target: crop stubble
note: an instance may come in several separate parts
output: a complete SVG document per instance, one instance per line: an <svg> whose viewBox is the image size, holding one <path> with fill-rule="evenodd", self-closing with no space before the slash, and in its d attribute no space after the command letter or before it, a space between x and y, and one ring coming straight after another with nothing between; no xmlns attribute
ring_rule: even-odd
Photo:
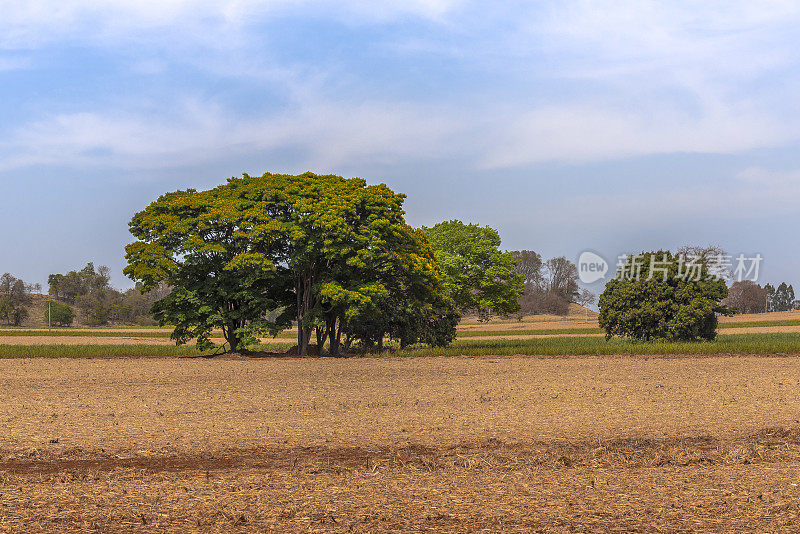
<svg viewBox="0 0 800 534"><path fill-rule="evenodd" d="M800 371L795 358L625 358L562 359L500 358L346 359L126 359L102 360L49 359L0 360L0 530L113 530L176 531L196 530L359 531L607 531L611 528L648 531L791 531L797 522L800 476Z"/></svg>

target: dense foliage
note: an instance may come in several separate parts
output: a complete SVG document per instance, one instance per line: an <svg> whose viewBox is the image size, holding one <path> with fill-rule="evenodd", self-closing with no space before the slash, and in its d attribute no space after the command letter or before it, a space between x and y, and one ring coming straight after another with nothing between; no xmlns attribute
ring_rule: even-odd
<svg viewBox="0 0 800 534"><path fill-rule="evenodd" d="M499 250L501 240L498 232L494 229L473 224L466 224L456 219L437 224L430 228L423 227L424 232L430 242L442 271L445 289L461 313L475 311L483 319L487 319L493 314L506 315L519 310L518 300L523 290L523 276L513 272L516 264L513 254Z"/></svg>
<svg viewBox="0 0 800 534"><path fill-rule="evenodd" d="M605 330L607 339L615 335L644 341L655 340L681 341L712 340L716 337L717 313L729 313L728 309L719 303L727 296L727 287L723 279L709 275L709 266L701 261L689 266L684 258L664 251L657 251L628 257L615 278L608 283L599 300L600 313L599 324Z"/></svg>
<svg viewBox="0 0 800 534"><path fill-rule="evenodd" d="M368 186L363 179L308 173L296 176L267 173L259 177L230 178L227 183L207 191L186 190L164 195L133 217L129 229L138 240L126 247L126 275L141 283L145 291L163 282L173 288L171 294L157 302L153 310L160 323L174 325L173 339L182 344L195 337L201 349L211 345L209 338L212 329L220 327L232 351L247 347L260 335L277 333L295 320L298 325L298 353L307 355L312 331L317 333L318 349L328 340L331 354L337 354L341 346L359 338L364 344L382 340L384 333L423 341L452 311L452 306L440 293L439 268L423 234L404 223L403 197L382 184Z"/></svg>

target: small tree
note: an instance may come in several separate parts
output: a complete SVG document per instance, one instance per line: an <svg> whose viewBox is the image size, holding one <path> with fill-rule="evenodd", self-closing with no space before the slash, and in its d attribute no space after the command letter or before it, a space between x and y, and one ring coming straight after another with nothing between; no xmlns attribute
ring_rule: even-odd
<svg viewBox="0 0 800 534"><path fill-rule="evenodd" d="M70 271L65 274L51 274L48 279L49 283L49 294L55 298L63 300L76 306L82 314L86 323L92 326L97 326L107 324L111 318L114 310L120 306L124 296L109 285L110 277L110 269L104 265L96 269L91 261L83 269Z"/></svg>
<svg viewBox="0 0 800 534"><path fill-rule="evenodd" d="M510 253L514 259L515 265L512 272L522 276L524 285L529 284L539 286L542 282L542 270L543 264L541 255L535 251L525 250L513 251Z"/></svg>
<svg viewBox="0 0 800 534"><path fill-rule="evenodd" d="M73 310L69 305L55 301L49 301L48 304L49 308L45 308L44 318L47 322L48 318L53 325L65 327L71 326L74 320L75 314Z"/></svg>
<svg viewBox="0 0 800 534"><path fill-rule="evenodd" d="M672 341L712 340L716 337L717 313L730 314L729 310L719 302L727 296L728 291L724 280L709 274L709 266L701 261L689 267L685 257L673 255L669 252L659 251L628 257L626 262L619 270L615 279L609 281L599 300L600 313L599 324L606 332L607 340L615 335L627 337L638 340L667 340Z"/></svg>
<svg viewBox="0 0 800 534"><path fill-rule="evenodd" d="M578 295L575 300L579 304L586 309L587 318L589 314L589 310L588 306L593 303L594 303L597 298L596 294L584 288L585 289L581 289Z"/></svg>
<svg viewBox="0 0 800 534"><path fill-rule="evenodd" d="M0 320L2 320L9 326L20 326L22 322L28 315L27 309L14 299L9 297L0 297Z"/></svg>

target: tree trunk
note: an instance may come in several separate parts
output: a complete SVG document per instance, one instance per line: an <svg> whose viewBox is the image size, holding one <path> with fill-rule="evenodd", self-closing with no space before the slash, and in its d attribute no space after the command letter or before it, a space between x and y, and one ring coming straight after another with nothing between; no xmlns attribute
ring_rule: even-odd
<svg viewBox="0 0 800 534"><path fill-rule="evenodd" d="M298 354L304 356L308 356L308 347L311 334L311 327L304 324L304 320L312 305L312 290L313 276L309 271L298 275L296 287L297 301L298 344Z"/></svg>
<svg viewBox="0 0 800 534"><path fill-rule="evenodd" d="M344 347L344 351L349 351L351 346L354 339L351 333L345 336Z"/></svg>
<svg viewBox="0 0 800 534"><path fill-rule="evenodd" d="M239 341L238 336L233 332L236 330L229 327L223 327L223 335L230 348L230 352L236 352L239 345Z"/></svg>
<svg viewBox="0 0 800 534"><path fill-rule="evenodd" d="M329 344L329 351L330 355L335 357L339 355L340 338L336 335L336 328L337 318L333 313L329 313L326 317L326 323L330 341Z"/></svg>
<svg viewBox="0 0 800 534"><path fill-rule="evenodd" d="M316 327L317 349L318 355L322 355L322 349L327 338L328 334L327 324L325 327Z"/></svg>

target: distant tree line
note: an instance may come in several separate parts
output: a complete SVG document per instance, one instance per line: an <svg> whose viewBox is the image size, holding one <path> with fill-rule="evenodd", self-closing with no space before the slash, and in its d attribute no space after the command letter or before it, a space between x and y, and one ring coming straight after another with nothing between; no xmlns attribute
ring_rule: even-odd
<svg viewBox="0 0 800 534"><path fill-rule="evenodd" d="M796 301L794 291L792 285L788 285L783 281L775 288L770 284L766 284L764 288L767 293L768 311L772 312L789 311L800 308L800 302Z"/></svg>
<svg viewBox="0 0 800 534"><path fill-rule="evenodd" d="M796 300L792 285L782 282L776 287L768 283L763 286L749 280L733 282L729 289L729 294L723 303L732 308L737 313L757 313L790 311L800 309L800 301Z"/></svg>
<svg viewBox="0 0 800 534"><path fill-rule="evenodd" d="M90 326L100 326L114 323L144 325L152 325L157 324L150 313L153 303L168 294L169 290L166 286L160 285L144 295L138 287L121 292L110 286L110 269L104 265L97 268L90 262L83 269L69 271L65 273L51 274L48 278L50 296L77 309L82 322ZM68 317L67 311L59 311L59 317Z"/></svg>
<svg viewBox="0 0 800 534"><path fill-rule="evenodd" d="M543 314L564 315L568 313L570 303L578 303L586 306L594 301L596 295L585 289L581 289L578 284L578 272L575 264L563 256L553 258L543 261L541 255L536 252L528 250L510 252L515 261L513 271L522 277L524 290L519 299L519 315Z"/></svg>

